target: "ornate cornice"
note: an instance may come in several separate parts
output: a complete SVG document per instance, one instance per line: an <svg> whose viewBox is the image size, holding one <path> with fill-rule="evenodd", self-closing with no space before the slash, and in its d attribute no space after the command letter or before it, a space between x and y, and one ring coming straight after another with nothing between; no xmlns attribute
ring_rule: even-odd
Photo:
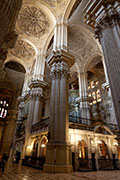
<svg viewBox="0 0 120 180"><path fill-rule="evenodd" d="M39 88L44 88L48 86L49 86L48 82L39 80L32 80L29 86L30 89Z"/></svg>
<svg viewBox="0 0 120 180"><path fill-rule="evenodd" d="M69 52L62 50L58 50L56 51L52 51L48 57L47 57L46 61L50 67L51 66L52 66L53 63L56 62L54 63L58 62L62 62L63 61L67 63L69 67L73 66L73 65L75 61L73 55L72 56Z"/></svg>
<svg viewBox="0 0 120 180"><path fill-rule="evenodd" d="M115 1L111 0L106 0L108 1L102 0L97 0L93 1L91 0L87 5L84 10L85 14L84 18L84 22L88 25L95 29L95 37L99 39L99 41L102 36L102 32L105 28L115 26L113 25L120 24L120 1L118 0Z"/></svg>

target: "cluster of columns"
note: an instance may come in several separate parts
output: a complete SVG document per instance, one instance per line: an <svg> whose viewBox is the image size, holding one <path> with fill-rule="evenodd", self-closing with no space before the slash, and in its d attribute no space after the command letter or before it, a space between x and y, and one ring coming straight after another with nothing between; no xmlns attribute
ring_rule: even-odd
<svg viewBox="0 0 120 180"><path fill-rule="evenodd" d="M70 146L68 142L68 113L68 83L69 67L74 63L74 59L73 58L69 53L62 50L60 51L53 52L52 56L48 57L47 61L49 65L51 68L51 77L52 81L51 90L51 94L50 115L50 124L49 122L50 130L50 139L47 146L47 153L46 162L44 166L44 171L47 172L71 172L72 170L71 154L70 150Z"/></svg>
<svg viewBox="0 0 120 180"><path fill-rule="evenodd" d="M119 59L120 55L120 4L119 0L114 1L112 0L107 1L101 0L102 1L97 0L93 1L89 1L88 5L84 8L85 14L85 23L91 26L95 29L95 34L97 39L98 38L101 44L104 56L105 63L107 72L112 95L115 112L117 121L120 129L120 63Z"/></svg>

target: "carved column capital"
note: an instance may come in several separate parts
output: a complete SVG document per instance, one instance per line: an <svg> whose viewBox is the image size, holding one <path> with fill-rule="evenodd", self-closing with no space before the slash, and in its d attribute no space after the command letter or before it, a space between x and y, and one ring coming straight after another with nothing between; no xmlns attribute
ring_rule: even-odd
<svg viewBox="0 0 120 180"><path fill-rule="evenodd" d="M95 38L98 38L100 41L100 39L102 36L102 31L107 28L109 27L113 27L115 25L120 24L120 2L117 0L118 1L114 1L110 0L109 2L107 1L101 0L101 2L100 2L97 0L96 1L92 1L88 3L84 10L85 14L84 18L84 22L88 25L95 29Z"/></svg>
<svg viewBox="0 0 120 180"><path fill-rule="evenodd" d="M66 62L67 65L68 63L68 67L74 66L73 65L75 61L74 58L70 53L63 50L58 50L56 51L52 51L48 57L47 57L46 61L48 64L52 69L56 68L55 65L56 67L56 62L61 62ZM57 65L58 68L59 64L59 63Z"/></svg>
<svg viewBox="0 0 120 180"><path fill-rule="evenodd" d="M52 65L51 69L51 73L50 76L51 74L51 79L59 79L59 80L63 78L67 78L69 74L69 70L68 65L66 62L62 61L61 62L59 61L57 62L56 62Z"/></svg>
<svg viewBox="0 0 120 180"><path fill-rule="evenodd" d="M46 59L48 60L46 60L49 65L51 68L51 79L56 79L67 78L69 74L69 67L71 67L74 63L74 57L70 54L68 52L60 51L55 51L57 52L52 52L52 54L50 54L50 56Z"/></svg>
<svg viewBox="0 0 120 180"><path fill-rule="evenodd" d="M45 87L49 86L49 84L47 82L39 80L32 80L29 86L30 88L30 98L33 99L39 99L43 97L43 94Z"/></svg>

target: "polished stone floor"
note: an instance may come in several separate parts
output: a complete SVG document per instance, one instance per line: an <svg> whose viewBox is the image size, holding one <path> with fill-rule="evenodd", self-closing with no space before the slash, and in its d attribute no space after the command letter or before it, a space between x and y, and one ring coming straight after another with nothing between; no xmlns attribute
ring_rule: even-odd
<svg viewBox="0 0 120 180"><path fill-rule="evenodd" d="M0 171L0 180L120 180L120 171L108 171L90 172L76 172L69 174L59 174L45 173L39 170L32 168L21 166L23 167L18 166L20 167L15 166L17 167L6 167L4 173L1 173Z"/></svg>

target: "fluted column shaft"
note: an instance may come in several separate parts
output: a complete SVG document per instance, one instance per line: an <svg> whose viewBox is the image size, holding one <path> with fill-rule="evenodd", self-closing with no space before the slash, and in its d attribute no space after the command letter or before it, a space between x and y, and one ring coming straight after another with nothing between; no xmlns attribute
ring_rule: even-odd
<svg viewBox="0 0 120 180"><path fill-rule="evenodd" d="M67 83L68 67L67 62L66 64L63 60L62 62L57 62L52 65L51 70L52 85L51 90L51 97L50 120L50 136L51 134L50 140L53 141L66 141L67 139L67 135L66 131L68 128L68 87Z"/></svg>
<svg viewBox="0 0 120 180"><path fill-rule="evenodd" d="M47 172L71 172L72 170L71 159L71 155L70 146L68 142L68 127L69 123L68 112L68 83L69 65L70 67L69 61L72 65L74 61L74 60L72 56L67 52L63 51L58 51L52 54L52 55L47 61L51 68L51 73L52 85L51 89L50 118L50 125L49 123L50 129L50 138L47 145L47 153L46 162L44 166L44 171Z"/></svg>
<svg viewBox="0 0 120 180"><path fill-rule="evenodd" d="M67 141L68 139L68 119L69 121L68 112L68 66L64 61L62 65L63 67L61 73L60 89L60 131L61 141Z"/></svg>
<svg viewBox="0 0 120 180"><path fill-rule="evenodd" d="M81 117L84 118L88 118L89 120L90 116L89 107L88 101L87 86L87 73L85 72L80 72L78 76L79 82L79 96L78 101L80 105L81 113Z"/></svg>
<svg viewBox="0 0 120 180"><path fill-rule="evenodd" d="M80 73L79 74L79 78L78 76L79 80L79 95L82 99L82 97L86 97L87 95L87 74L84 72Z"/></svg>
<svg viewBox="0 0 120 180"><path fill-rule="evenodd" d="M35 96L33 92L34 91L31 91L29 103L28 117L27 120L27 126L29 130L30 131L33 119L34 112L35 100Z"/></svg>
<svg viewBox="0 0 120 180"><path fill-rule="evenodd" d="M50 120L49 124L50 128L50 140L53 141L54 139L54 131L55 125L54 127L55 123L54 125L55 119L55 95L56 97L55 91L56 87L56 83L55 78L53 73L52 77L51 92L50 107Z"/></svg>
<svg viewBox="0 0 120 180"><path fill-rule="evenodd" d="M41 120L41 116L42 104L42 89L41 88L36 92L35 97L35 104L34 109L33 122L32 124L36 124L37 123Z"/></svg>
<svg viewBox="0 0 120 180"><path fill-rule="evenodd" d="M59 126L59 119L60 121L59 114L60 114L59 110L60 106L59 108L60 102L60 74L59 69L57 73L56 71L56 84L55 88L56 86L55 93L55 130L54 137L56 141L59 140L60 136L59 135L59 129L60 131Z"/></svg>

